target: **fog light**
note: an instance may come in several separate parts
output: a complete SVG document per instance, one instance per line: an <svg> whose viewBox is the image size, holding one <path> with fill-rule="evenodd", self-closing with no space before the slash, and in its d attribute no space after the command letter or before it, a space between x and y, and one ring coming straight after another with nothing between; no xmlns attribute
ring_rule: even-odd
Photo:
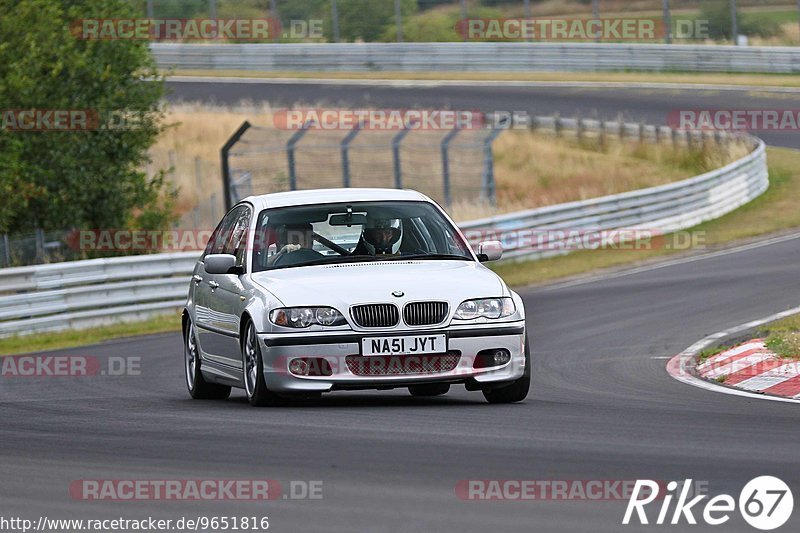
<svg viewBox="0 0 800 533"><path fill-rule="evenodd" d="M290 373L297 375L308 375L309 365L305 360L301 359L293 359L289 365L289 369Z"/></svg>
<svg viewBox="0 0 800 533"><path fill-rule="evenodd" d="M333 372L331 365L325 358L297 358L291 360L289 364L289 373L300 376L331 376Z"/></svg>
<svg viewBox="0 0 800 533"><path fill-rule="evenodd" d="M494 351L493 358L494 356L494 365L497 366L503 365L509 362L511 358L511 355L509 351L504 349L499 349Z"/></svg>
<svg viewBox="0 0 800 533"><path fill-rule="evenodd" d="M491 349L480 351L475 358L473 368L484 368L500 366L507 364L511 359L511 355L509 351L505 349Z"/></svg>

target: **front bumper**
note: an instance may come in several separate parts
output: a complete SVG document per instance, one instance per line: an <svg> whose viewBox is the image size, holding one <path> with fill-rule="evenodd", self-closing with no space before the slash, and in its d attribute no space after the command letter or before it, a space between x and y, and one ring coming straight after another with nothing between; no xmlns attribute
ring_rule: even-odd
<svg viewBox="0 0 800 533"><path fill-rule="evenodd" d="M258 334L263 361L265 380L268 388L274 392L297 393L308 393L355 389L386 389L424 383L470 383L482 385L512 381L523 376L525 364L524 346L525 342L524 320L499 324L451 327L433 330L418 330L362 332L351 331L332 334L307 333L303 334ZM447 334L447 350L460 352L458 364L450 370L386 375L355 375L346 364L347 357L360 355L361 339L365 337L437 334ZM289 363L295 358L325 358L333 374L325 376L298 376L289 371ZM511 359L507 364L486 368L473 368L475 357L480 351L502 349L510 351Z"/></svg>

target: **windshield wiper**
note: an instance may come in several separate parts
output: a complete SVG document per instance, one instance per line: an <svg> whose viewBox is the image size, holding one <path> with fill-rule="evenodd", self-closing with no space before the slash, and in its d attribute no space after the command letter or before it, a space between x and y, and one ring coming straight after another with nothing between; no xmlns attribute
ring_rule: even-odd
<svg viewBox="0 0 800 533"><path fill-rule="evenodd" d="M357 255L353 256L347 255L349 256L340 256L326 257L306 262L274 267L270 268L270 270L306 266L312 266L328 264L362 262L370 260L375 260L377 256L367 255Z"/></svg>
<svg viewBox="0 0 800 533"><path fill-rule="evenodd" d="M400 260L417 259L430 259L459 260L463 260L472 261L472 258L465 256L453 254L429 253L423 254L404 255L392 257L392 259Z"/></svg>

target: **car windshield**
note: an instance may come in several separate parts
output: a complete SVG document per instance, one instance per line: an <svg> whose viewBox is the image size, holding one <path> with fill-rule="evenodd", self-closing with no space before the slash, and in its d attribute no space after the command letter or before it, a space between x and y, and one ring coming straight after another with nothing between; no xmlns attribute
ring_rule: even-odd
<svg viewBox="0 0 800 533"><path fill-rule="evenodd" d="M296 206L263 210L259 215L254 235L253 272L298 266L380 260L419 259L474 260L468 246L449 221L431 203L412 201L358 202Z"/></svg>

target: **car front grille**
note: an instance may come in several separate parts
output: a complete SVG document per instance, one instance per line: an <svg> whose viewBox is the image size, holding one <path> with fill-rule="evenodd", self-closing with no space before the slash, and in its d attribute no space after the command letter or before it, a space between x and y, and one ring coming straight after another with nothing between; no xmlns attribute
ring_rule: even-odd
<svg viewBox="0 0 800 533"><path fill-rule="evenodd" d="M365 305L359 305L352 307L351 312L352 317L358 326L367 328L392 327L398 324L399 320L399 312L397 307L392 304L367 304Z"/></svg>
<svg viewBox="0 0 800 533"><path fill-rule="evenodd" d="M445 302L413 302L408 304L404 307L403 314L404 320L407 325L414 326L433 325L438 324L444 321L448 312L448 304Z"/></svg>
<svg viewBox="0 0 800 533"><path fill-rule="evenodd" d="M460 351L450 351L444 354L411 356L369 356L351 355L346 357L346 364L351 373L358 376L379 376L433 374L452 371L458 365L460 358Z"/></svg>

